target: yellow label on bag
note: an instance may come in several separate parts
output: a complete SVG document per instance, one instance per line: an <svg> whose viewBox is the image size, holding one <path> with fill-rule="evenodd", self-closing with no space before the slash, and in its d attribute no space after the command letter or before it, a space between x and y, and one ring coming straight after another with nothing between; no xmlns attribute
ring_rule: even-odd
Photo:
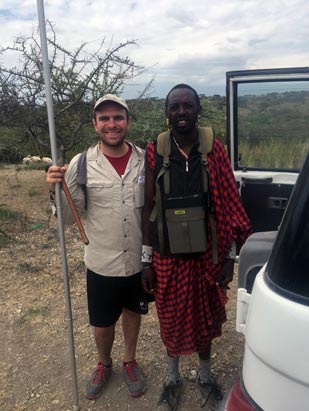
<svg viewBox="0 0 309 411"><path fill-rule="evenodd" d="M186 214L186 210L175 210L175 215L185 215Z"/></svg>

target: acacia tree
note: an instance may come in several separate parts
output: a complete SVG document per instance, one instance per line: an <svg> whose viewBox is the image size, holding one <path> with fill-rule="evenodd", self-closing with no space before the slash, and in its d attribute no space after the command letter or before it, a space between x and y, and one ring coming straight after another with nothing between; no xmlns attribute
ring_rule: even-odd
<svg viewBox="0 0 309 411"><path fill-rule="evenodd" d="M91 121L94 101L105 93L121 94L128 80L136 77L145 71L145 67L137 65L127 57L123 57L124 48L137 44L133 39L117 45L107 44L107 38L101 40L96 50L89 53L89 43L83 43L73 51L68 50L57 42L55 31L51 23L47 22L47 38L49 53L52 93L53 97L57 143L59 151L59 164L64 161L66 152L82 142L87 138L85 128ZM33 33L30 37L20 36L16 38L12 46L0 49L2 55L13 52L17 57L19 66L11 67L0 66L0 105L1 109L0 120L0 126L8 128L18 128L22 131L19 143L32 139L36 144L39 156L49 151L48 125L45 98L45 92L41 52L41 47L37 35ZM141 92L139 98L144 97Z"/></svg>

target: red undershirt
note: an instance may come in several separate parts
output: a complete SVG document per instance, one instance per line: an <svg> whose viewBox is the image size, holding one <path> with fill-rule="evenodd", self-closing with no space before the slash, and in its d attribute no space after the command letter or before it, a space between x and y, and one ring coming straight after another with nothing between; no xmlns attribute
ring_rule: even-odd
<svg viewBox="0 0 309 411"><path fill-rule="evenodd" d="M123 156L119 157L114 157L104 154L106 157L110 162L120 177L125 174L126 167L132 152L132 148L129 144L127 153Z"/></svg>

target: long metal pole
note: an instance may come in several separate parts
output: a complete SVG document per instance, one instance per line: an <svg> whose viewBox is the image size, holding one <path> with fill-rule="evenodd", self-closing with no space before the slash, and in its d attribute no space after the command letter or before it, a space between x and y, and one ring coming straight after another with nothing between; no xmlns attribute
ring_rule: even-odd
<svg viewBox="0 0 309 411"><path fill-rule="evenodd" d="M66 318L68 333L71 368L73 397L73 410L77 411L80 409L79 405L75 353L72 314L70 293L67 258L64 230L62 214L61 199L61 187L58 182L56 185L56 202L60 244L63 273L66 308ZM50 139L51 152L53 164L57 164L57 143L55 129L54 113L51 89L50 75L48 55L46 29L44 8L44 4L43 0L37 0L37 4L40 32L41 44L43 68L45 84L46 98Z"/></svg>

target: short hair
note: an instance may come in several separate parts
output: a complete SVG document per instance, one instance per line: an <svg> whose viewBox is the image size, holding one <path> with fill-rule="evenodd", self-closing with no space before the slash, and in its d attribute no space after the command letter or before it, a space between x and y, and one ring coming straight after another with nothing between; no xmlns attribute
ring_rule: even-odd
<svg viewBox="0 0 309 411"><path fill-rule="evenodd" d="M187 89L192 91L194 95L195 100L199 108L201 105L199 96L197 93L195 89L194 89L189 85L182 83L179 84L175 85L168 93L165 100L165 108L167 111L168 105L168 99L171 93L176 89Z"/></svg>

